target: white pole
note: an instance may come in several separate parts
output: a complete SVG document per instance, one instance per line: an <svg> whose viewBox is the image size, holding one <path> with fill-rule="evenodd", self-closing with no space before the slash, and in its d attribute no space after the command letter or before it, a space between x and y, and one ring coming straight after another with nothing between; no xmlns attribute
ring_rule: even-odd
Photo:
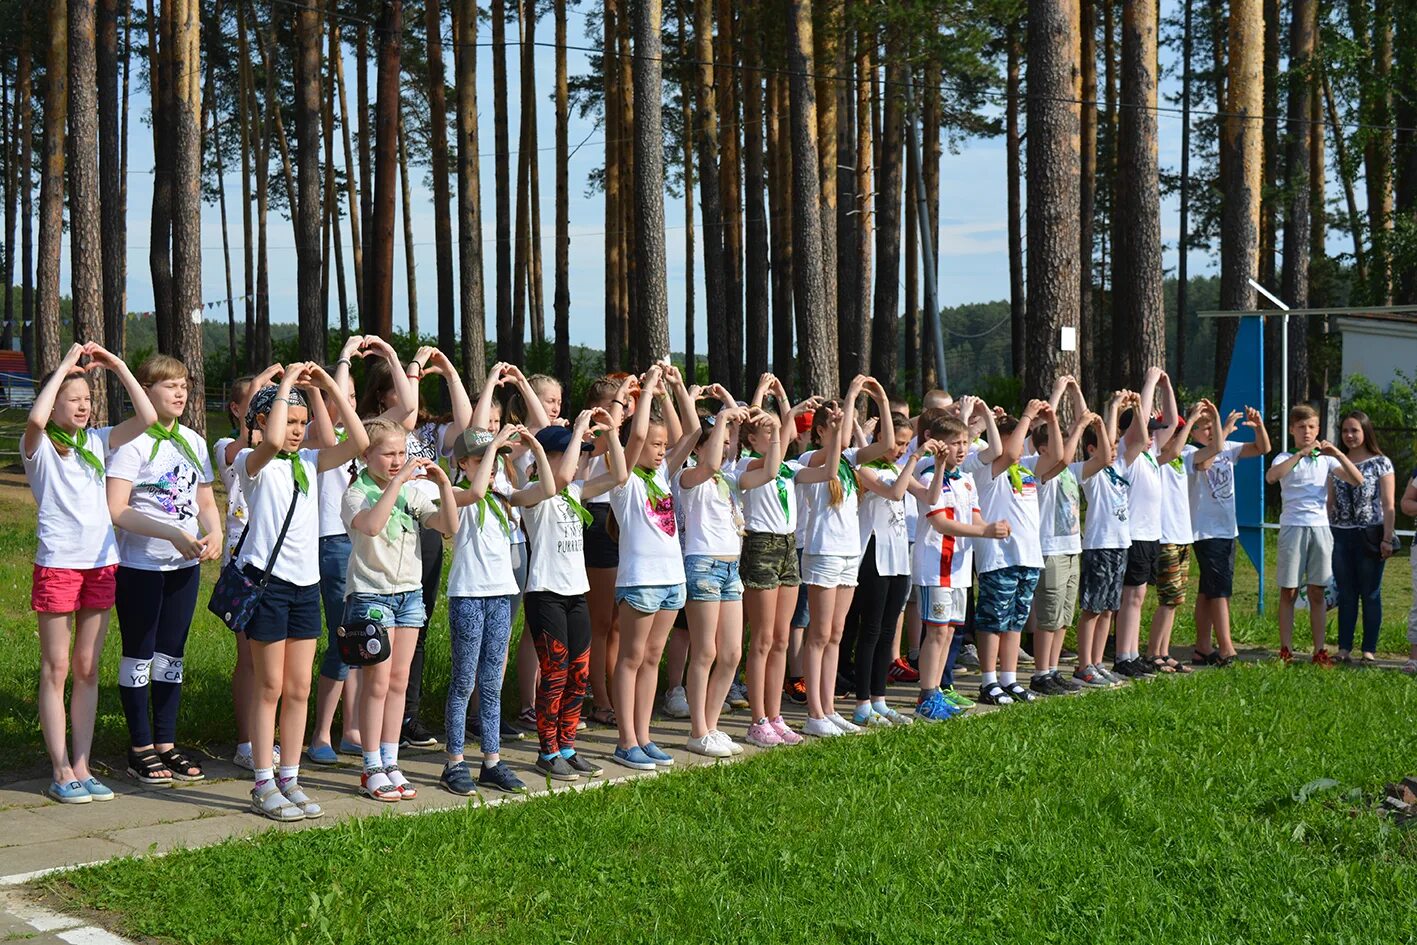
<svg viewBox="0 0 1417 945"><path fill-rule="evenodd" d="M1281 443L1281 451L1288 451L1289 380L1288 373L1288 338L1287 325L1290 307L1261 285L1253 278L1246 280L1253 288L1276 306L1284 313L1281 317L1281 351L1280 382L1282 399L1279 423Z"/></svg>

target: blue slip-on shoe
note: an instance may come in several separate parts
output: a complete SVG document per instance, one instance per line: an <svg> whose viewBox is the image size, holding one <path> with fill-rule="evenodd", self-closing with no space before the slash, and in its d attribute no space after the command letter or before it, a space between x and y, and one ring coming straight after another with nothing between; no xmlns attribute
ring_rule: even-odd
<svg viewBox="0 0 1417 945"><path fill-rule="evenodd" d="M342 755L362 757L363 749L361 745L349 742L342 738L337 752Z"/></svg>
<svg viewBox="0 0 1417 945"><path fill-rule="evenodd" d="M338 764L339 758L333 747L327 744L311 745L306 752L308 758L314 764L328 766Z"/></svg>
<svg viewBox="0 0 1417 945"><path fill-rule="evenodd" d="M66 804L77 804L88 803L92 801L92 796L80 781L74 780L62 784L55 782L51 783L46 793L53 800Z"/></svg>
<svg viewBox="0 0 1417 945"><path fill-rule="evenodd" d="M644 751L640 746L634 746L628 749L617 747L612 756L612 760L623 766L637 770L656 770L656 763Z"/></svg>
<svg viewBox="0 0 1417 945"><path fill-rule="evenodd" d="M83 782L83 786L93 800L101 802L112 800L115 795L113 791L93 776Z"/></svg>
<svg viewBox="0 0 1417 945"><path fill-rule="evenodd" d="M658 766L668 767L674 765L674 760L671 756L664 752L654 742L650 742L640 746L643 753Z"/></svg>

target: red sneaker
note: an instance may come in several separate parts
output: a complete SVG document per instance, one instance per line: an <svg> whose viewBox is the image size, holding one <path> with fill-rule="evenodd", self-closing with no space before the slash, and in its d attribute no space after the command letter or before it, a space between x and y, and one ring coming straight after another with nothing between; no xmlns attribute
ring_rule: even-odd
<svg viewBox="0 0 1417 945"><path fill-rule="evenodd" d="M915 669L903 658L897 657L888 668L887 676L890 681L898 683L917 683L920 677L919 672Z"/></svg>
<svg viewBox="0 0 1417 945"><path fill-rule="evenodd" d="M1286 664L1290 663L1292 659L1292 653L1290 648L1281 646L1279 653L1279 657L1280 661Z"/></svg>
<svg viewBox="0 0 1417 945"><path fill-rule="evenodd" d="M1326 649L1321 649L1312 655L1311 659L1311 663L1322 668L1332 668L1335 664Z"/></svg>

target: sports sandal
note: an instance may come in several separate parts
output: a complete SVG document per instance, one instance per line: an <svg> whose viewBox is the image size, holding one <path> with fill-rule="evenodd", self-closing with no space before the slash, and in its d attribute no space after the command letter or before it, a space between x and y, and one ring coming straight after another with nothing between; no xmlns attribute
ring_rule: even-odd
<svg viewBox="0 0 1417 945"><path fill-rule="evenodd" d="M393 785L399 791L402 800L414 800L417 795L417 789L404 775L396 765L384 767L384 773Z"/></svg>
<svg viewBox="0 0 1417 945"><path fill-rule="evenodd" d="M157 752L151 749L139 754L130 749L127 758L127 773L141 784L152 786L170 786L173 782L173 775ZM166 770L167 774L157 774Z"/></svg>
<svg viewBox="0 0 1417 945"><path fill-rule="evenodd" d="M401 800L402 794L390 781L382 770L375 770L371 772L367 771L361 775L360 793L372 799L383 802L397 802Z"/></svg>
<svg viewBox="0 0 1417 945"><path fill-rule="evenodd" d="M274 779L265 782L251 791L251 808L253 812L278 822L296 822L306 818L306 813L282 793Z"/></svg>
<svg viewBox="0 0 1417 945"><path fill-rule="evenodd" d="M159 752L159 757L172 774L174 780L185 782L198 782L205 779L205 775L199 763L190 759L179 749L175 747L164 752Z"/></svg>
<svg viewBox="0 0 1417 945"><path fill-rule="evenodd" d="M281 792L289 802L299 808L307 819L314 819L322 816L324 812L320 805L308 796L303 790L296 779L292 779L282 785L278 782Z"/></svg>
<svg viewBox="0 0 1417 945"><path fill-rule="evenodd" d="M1194 672L1190 667L1172 657L1168 651L1163 657L1167 666L1171 668L1173 672L1184 675Z"/></svg>
<svg viewBox="0 0 1417 945"><path fill-rule="evenodd" d="M1162 656L1155 656L1147 660L1156 673L1174 674L1176 670L1173 666L1169 664L1167 658Z"/></svg>
<svg viewBox="0 0 1417 945"><path fill-rule="evenodd" d="M618 723L615 712L613 708L596 707L589 714L590 720L599 725L614 726Z"/></svg>

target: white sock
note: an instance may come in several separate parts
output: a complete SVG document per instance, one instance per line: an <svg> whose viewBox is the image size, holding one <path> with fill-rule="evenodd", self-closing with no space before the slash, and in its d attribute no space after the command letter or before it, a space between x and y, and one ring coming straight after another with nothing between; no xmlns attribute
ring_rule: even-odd
<svg viewBox="0 0 1417 945"><path fill-rule="evenodd" d="M380 753L376 751L374 752L364 751L363 758L364 768L366 772L375 772L383 767Z"/></svg>
<svg viewBox="0 0 1417 945"><path fill-rule="evenodd" d="M296 779L299 772L299 764L290 766L282 765L278 768L279 777L279 781L283 783Z"/></svg>
<svg viewBox="0 0 1417 945"><path fill-rule="evenodd" d="M1016 683L1016 672L999 672L999 681L1001 685L1007 687Z"/></svg>
<svg viewBox="0 0 1417 945"><path fill-rule="evenodd" d="M884 698L880 698L871 700L871 707L876 713L884 715L887 710L887 705Z"/></svg>
<svg viewBox="0 0 1417 945"><path fill-rule="evenodd" d="M981 679L982 685L986 687L999 681L998 673L992 672L983 672L981 675Z"/></svg>
<svg viewBox="0 0 1417 945"><path fill-rule="evenodd" d="M260 785L273 779L274 775L272 768L268 767L254 770L254 779L256 784Z"/></svg>
<svg viewBox="0 0 1417 945"><path fill-rule="evenodd" d="M244 755L251 756L252 748L251 742L247 741L238 744L235 752L239 755Z"/></svg>
<svg viewBox="0 0 1417 945"><path fill-rule="evenodd" d="M392 767L397 766L398 758L398 742L381 742L379 751L381 762L384 767Z"/></svg>

